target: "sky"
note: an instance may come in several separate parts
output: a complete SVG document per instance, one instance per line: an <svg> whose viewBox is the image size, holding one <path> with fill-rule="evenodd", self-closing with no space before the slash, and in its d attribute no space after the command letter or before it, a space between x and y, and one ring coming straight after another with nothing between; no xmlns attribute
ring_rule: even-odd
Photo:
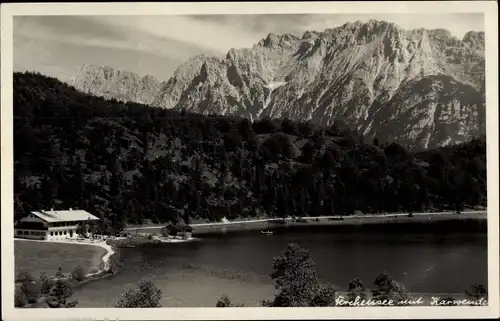
<svg viewBox="0 0 500 321"><path fill-rule="evenodd" d="M15 16L14 21L14 71L31 70L67 81L82 64L103 65L135 72L141 75L151 75L162 81L167 80L178 66L197 54L224 56L232 48L242 48L251 46L271 33L291 33L300 36L307 30L322 31L327 28L337 27L347 22L375 20L383 20L395 23L406 29L424 28L429 29L447 28L455 37L462 38L467 31L484 31L484 14L439 14L290 14L268 15L259 14L245 15L195 15L129 16Z"/></svg>

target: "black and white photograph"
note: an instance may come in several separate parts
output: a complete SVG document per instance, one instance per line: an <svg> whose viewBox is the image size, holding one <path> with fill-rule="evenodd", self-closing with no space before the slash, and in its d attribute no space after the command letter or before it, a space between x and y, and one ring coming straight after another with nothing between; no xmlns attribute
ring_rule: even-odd
<svg viewBox="0 0 500 321"><path fill-rule="evenodd" d="M496 3L487 1L421 3L415 2L182 3L2 4L2 306L5 319L35 320L47 316L129 319L184 319L255 318L388 316L459 317L464 315L498 317L498 60ZM145 310L125 310L121 308L152 308Z"/></svg>

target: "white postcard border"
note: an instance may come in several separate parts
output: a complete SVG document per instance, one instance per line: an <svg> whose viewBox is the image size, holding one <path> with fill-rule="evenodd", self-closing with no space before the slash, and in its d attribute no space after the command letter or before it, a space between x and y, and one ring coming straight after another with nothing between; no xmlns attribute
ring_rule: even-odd
<svg viewBox="0 0 500 321"><path fill-rule="evenodd" d="M2 319L7 320L95 320L99 319L122 320L168 320L293 319L324 319L343 318L347 319L402 318L491 318L499 316L499 274L498 137L498 9L495 1L439 1L391 2L374 1L370 2L319 2L201 3L47 3L1 4L1 141L1 176L2 246ZM96 309L75 308L71 309L44 309L42 314L39 309L14 309L13 187L12 101L13 65L13 30L12 17L19 15L175 15L198 14L303 14L326 13L348 14L361 13L409 14L420 13L485 13L486 73L488 209L488 273L489 307L442 307L318 308L181 308L125 309L108 308Z"/></svg>

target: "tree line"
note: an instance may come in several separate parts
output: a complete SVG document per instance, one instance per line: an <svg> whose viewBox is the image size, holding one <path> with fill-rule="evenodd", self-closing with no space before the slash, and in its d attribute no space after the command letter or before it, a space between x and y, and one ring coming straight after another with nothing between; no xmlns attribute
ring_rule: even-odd
<svg viewBox="0 0 500 321"><path fill-rule="evenodd" d="M460 211L466 208L486 206L486 140L481 137L466 143L434 150L411 152L395 142L380 142L375 138L366 138L339 121L327 128L290 120L262 119L251 122L247 119L212 115L194 114L105 99L82 93L54 78L28 72L14 74L14 217L19 218L34 210L54 208L78 208L86 210L101 218L100 233L114 233L123 229L126 224L157 223L200 220L216 221L224 217L229 219L263 216L270 217L340 215L350 215L358 211L371 213L446 210Z"/></svg>

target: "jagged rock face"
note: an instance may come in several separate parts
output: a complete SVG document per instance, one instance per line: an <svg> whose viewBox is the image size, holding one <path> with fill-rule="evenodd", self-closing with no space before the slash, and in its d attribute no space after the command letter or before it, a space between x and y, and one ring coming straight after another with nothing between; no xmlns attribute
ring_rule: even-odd
<svg viewBox="0 0 500 321"><path fill-rule="evenodd" d="M484 32L468 32L461 41L445 30L404 30L393 24L381 21L370 21L366 23L356 22L320 32L307 32L301 37L271 34L250 48L230 50L225 58L197 56L178 68L172 77L162 85L151 102L153 106L179 109L206 114L214 113L247 117L253 120L265 116L309 121L329 126L336 119L341 119L356 128L368 138L378 137L380 141L394 140L414 148L430 148L464 141L485 132L485 89ZM136 86L128 89L135 94L140 91Z"/></svg>
<svg viewBox="0 0 500 321"><path fill-rule="evenodd" d="M134 73L126 71L115 69L105 66L83 65L70 80L69 84L73 86L78 90L109 99L113 98L120 101L129 101L147 104L151 104L155 96L159 91L161 87L160 81L151 76L146 76L142 77Z"/></svg>

